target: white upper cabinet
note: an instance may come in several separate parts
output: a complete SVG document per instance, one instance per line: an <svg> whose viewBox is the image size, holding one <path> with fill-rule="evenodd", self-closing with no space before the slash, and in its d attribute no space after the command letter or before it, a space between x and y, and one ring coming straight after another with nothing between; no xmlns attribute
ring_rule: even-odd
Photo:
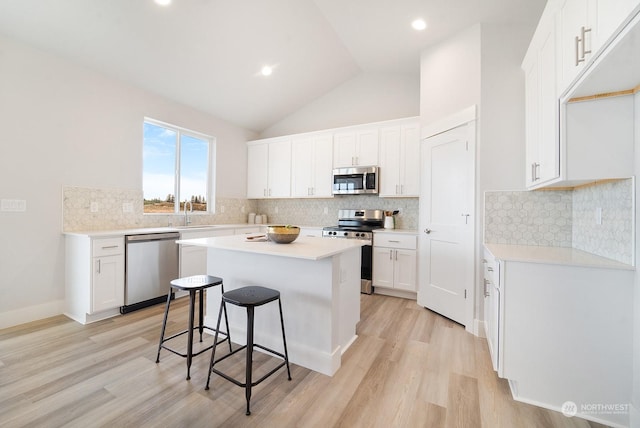
<svg viewBox="0 0 640 428"><path fill-rule="evenodd" d="M333 164L334 168L357 166L378 166L378 127L368 127L338 132L334 134L334 159Z"/></svg>
<svg viewBox="0 0 640 428"><path fill-rule="evenodd" d="M526 113L526 183L528 188L538 187L559 176L559 127L558 102L556 84L556 15L547 13L543 15L522 65L525 73Z"/></svg>
<svg viewBox="0 0 640 428"><path fill-rule="evenodd" d="M250 144L248 147L248 166L247 189L247 197L251 199L270 198L281 198L290 197L291 193L291 140L287 138L288 139L278 140L256 144Z"/></svg>
<svg viewBox="0 0 640 428"><path fill-rule="evenodd" d="M379 161L380 171L380 197L417 197L419 193L419 121L416 119L400 125L384 127L380 128L380 157Z"/></svg>
<svg viewBox="0 0 640 428"><path fill-rule="evenodd" d="M561 0L558 8L559 21L558 26L559 40L558 45L560 57L558 72L559 93L563 92L570 87L579 74L605 45L616 32L639 2L638 0Z"/></svg>
<svg viewBox="0 0 640 428"><path fill-rule="evenodd" d="M589 5L590 1L580 0L565 0L560 7L559 14L560 29L559 32L559 47L561 60L558 68L559 72L559 81L562 88L568 87L578 74L584 67L594 51L593 47L594 31L590 17Z"/></svg>
<svg viewBox="0 0 640 428"><path fill-rule="evenodd" d="M639 0L552 0L547 3L522 65L525 74L526 116L526 184L529 189L553 186L573 186L602 179L627 177L633 174L631 163L633 156L633 108L632 97L620 96L606 100L602 95L631 89L637 85L638 74L634 74L633 59L637 47L628 27L634 27L637 17L626 23L638 10ZM625 39L630 39L632 43L621 43ZM623 54L616 56L616 49Z"/></svg>
<svg viewBox="0 0 640 428"><path fill-rule="evenodd" d="M324 197L332 197L332 174L333 152L333 141L332 134L328 133L327 134L303 135L293 138L292 143L292 197L299 198Z"/></svg>

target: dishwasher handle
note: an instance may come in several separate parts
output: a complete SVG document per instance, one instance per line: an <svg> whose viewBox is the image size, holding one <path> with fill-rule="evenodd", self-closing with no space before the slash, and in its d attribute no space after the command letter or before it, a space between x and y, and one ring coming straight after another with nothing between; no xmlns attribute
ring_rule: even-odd
<svg viewBox="0 0 640 428"><path fill-rule="evenodd" d="M177 232L170 232L168 233L141 234L137 235L129 235L125 236L126 243L150 242L153 241L174 240L178 240L180 238L180 234Z"/></svg>

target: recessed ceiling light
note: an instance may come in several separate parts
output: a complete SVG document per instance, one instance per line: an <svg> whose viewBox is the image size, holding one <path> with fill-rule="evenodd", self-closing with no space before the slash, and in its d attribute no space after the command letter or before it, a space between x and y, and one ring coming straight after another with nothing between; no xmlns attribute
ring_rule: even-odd
<svg viewBox="0 0 640 428"><path fill-rule="evenodd" d="M171 0L154 0L156 4L163 6L168 6L171 2Z"/></svg>
<svg viewBox="0 0 640 428"><path fill-rule="evenodd" d="M274 69L270 66L267 65L263 66L261 70L261 74L264 76L268 76L272 74L273 70Z"/></svg>
<svg viewBox="0 0 640 428"><path fill-rule="evenodd" d="M420 31L426 29L427 25L425 21L423 19L419 18L417 19L415 19L411 24L411 25L415 30Z"/></svg>

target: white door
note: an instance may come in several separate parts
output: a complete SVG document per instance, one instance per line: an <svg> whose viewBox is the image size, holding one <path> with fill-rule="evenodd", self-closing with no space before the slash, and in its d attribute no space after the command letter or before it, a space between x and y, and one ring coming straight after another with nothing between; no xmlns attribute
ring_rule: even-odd
<svg viewBox="0 0 640 428"><path fill-rule="evenodd" d="M422 180L420 201L419 276L418 304L441 314L468 327L473 317L474 267L474 231L475 214L474 210L475 162L475 121L426 139L421 144L421 174Z"/></svg>

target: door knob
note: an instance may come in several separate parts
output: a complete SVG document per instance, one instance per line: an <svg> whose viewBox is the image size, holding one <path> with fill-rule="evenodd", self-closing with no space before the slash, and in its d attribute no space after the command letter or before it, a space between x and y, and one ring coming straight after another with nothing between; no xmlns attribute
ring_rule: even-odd
<svg viewBox="0 0 640 428"><path fill-rule="evenodd" d="M432 232L430 228L429 230L428 228L424 230L424 233L429 234Z"/></svg>

